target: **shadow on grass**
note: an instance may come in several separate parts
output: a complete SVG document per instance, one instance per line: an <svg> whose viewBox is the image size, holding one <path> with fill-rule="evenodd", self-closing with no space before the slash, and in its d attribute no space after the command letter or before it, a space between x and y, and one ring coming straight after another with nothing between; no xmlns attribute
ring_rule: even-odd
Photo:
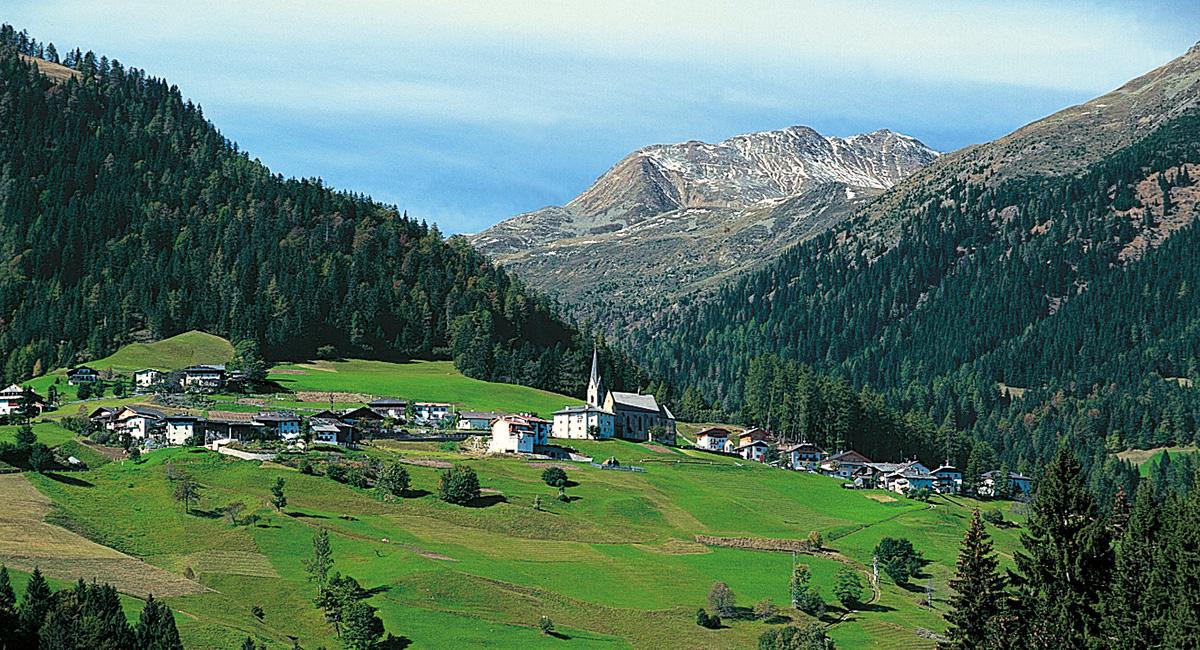
<svg viewBox="0 0 1200 650"><path fill-rule="evenodd" d="M475 508L487 508L498 504L507 502L507 498L502 495L485 495L473 499L464 505L468 507Z"/></svg>
<svg viewBox="0 0 1200 650"><path fill-rule="evenodd" d="M397 637L389 634L387 638L377 643L374 647L380 650L402 650L411 646L413 641L403 636Z"/></svg>
<svg viewBox="0 0 1200 650"><path fill-rule="evenodd" d="M420 498L431 495L433 493L429 490L417 489L410 489L405 491L401 498L406 499Z"/></svg>
<svg viewBox="0 0 1200 650"><path fill-rule="evenodd" d="M561 640L570 640L571 638L570 636L560 632L555 631L547 633L547 637L548 636Z"/></svg>
<svg viewBox="0 0 1200 650"><path fill-rule="evenodd" d="M388 592L393 586L388 584L384 584L375 587L364 590L368 598L369 597Z"/></svg>
<svg viewBox="0 0 1200 650"><path fill-rule="evenodd" d="M312 514L296 511L286 512L287 516L295 518L329 519L324 515L316 514Z"/></svg>
<svg viewBox="0 0 1200 650"><path fill-rule="evenodd" d="M192 508L189 513L194 516L211 519L219 519L224 517L224 513L216 510L207 510Z"/></svg>
<svg viewBox="0 0 1200 650"><path fill-rule="evenodd" d="M855 604L853 608L855 611L862 612L882 613L885 612L895 611L894 608L876 603L869 604Z"/></svg>
<svg viewBox="0 0 1200 650"><path fill-rule="evenodd" d="M46 472L43 475L57 482L77 487L94 487L94 484L85 480L54 472Z"/></svg>

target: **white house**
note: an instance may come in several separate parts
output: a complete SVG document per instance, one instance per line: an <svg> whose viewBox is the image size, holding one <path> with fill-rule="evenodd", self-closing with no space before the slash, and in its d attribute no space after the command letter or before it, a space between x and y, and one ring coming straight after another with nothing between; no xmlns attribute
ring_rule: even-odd
<svg viewBox="0 0 1200 650"><path fill-rule="evenodd" d="M492 422L505 414L498 412L464 411L460 411L458 415L457 426L458 430L475 431L490 431Z"/></svg>
<svg viewBox="0 0 1200 650"><path fill-rule="evenodd" d="M115 431L128 433L133 439L144 439L158 433L164 424L165 414L157 410L139 406L125 406L113 416Z"/></svg>
<svg viewBox="0 0 1200 650"><path fill-rule="evenodd" d="M913 490L926 489L933 490L935 486L935 478L932 474L916 472L905 472L891 478L888 483L888 489L896 493L905 494Z"/></svg>
<svg viewBox="0 0 1200 650"><path fill-rule="evenodd" d="M165 436L167 443L173 445L185 445L189 443L195 434L200 433L203 441L204 427L204 420L196 416L184 414L170 415L166 417Z"/></svg>
<svg viewBox="0 0 1200 650"><path fill-rule="evenodd" d="M711 427L702 430L696 434L696 447L704 450L724 452L730 450L730 441L729 443L730 432L726 429L719 427Z"/></svg>
<svg viewBox="0 0 1200 650"><path fill-rule="evenodd" d="M353 427L346 423L331 419L323 418L310 418L309 423L309 429L312 435L312 442L316 444L349 445L353 438Z"/></svg>
<svg viewBox="0 0 1200 650"><path fill-rule="evenodd" d="M161 371L151 368L138 370L133 373L134 385L137 390L144 390L161 381L164 375Z"/></svg>
<svg viewBox="0 0 1200 650"><path fill-rule="evenodd" d="M758 462L765 462L769 451L771 447L769 443L763 440L750 440L739 445L735 451L742 457L747 460Z"/></svg>
<svg viewBox="0 0 1200 650"><path fill-rule="evenodd" d="M286 440L293 440L301 436L301 419L296 413L289 411L267 411L257 413L253 420L274 432L276 437Z"/></svg>
<svg viewBox="0 0 1200 650"><path fill-rule="evenodd" d="M998 496L996 483L1002 474L997 470L992 470L981 475L981 480L978 490L979 495L991 497ZM1032 489L1032 479L1016 472L1009 472L1009 481L1012 495L1030 493Z"/></svg>
<svg viewBox="0 0 1200 650"><path fill-rule="evenodd" d="M14 384L0 391L0 415L5 416L13 415L21 410L22 402L26 399L31 399L33 403L35 411L40 413L44 404L44 400L41 396L29 389Z"/></svg>
<svg viewBox="0 0 1200 650"><path fill-rule="evenodd" d="M961 492L962 476L961 471L948 463L946 463L931 472L935 478L934 488L937 492L942 493L957 494Z"/></svg>
<svg viewBox="0 0 1200 650"><path fill-rule="evenodd" d="M387 398L381 398L368 403L367 407L384 417L399 421L404 421L408 403L406 400Z"/></svg>
<svg viewBox="0 0 1200 650"><path fill-rule="evenodd" d="M614 436L615 420L613 413L592 405L582 405L580 406L568 406L554 413L551 434L554 438L573 439L609 439Z"/></svg>
<svg viewBox="0 0 1200 650"><path fill-rule="evenodd" d="M845 479L851 479L862 470L872 464L871 460L853 449L834 454L825 460L820 466L821 471L826 474L835 475Z"/></svg>
<svg viewBox="0 0 1200 650"><path fill-rule="evenodd" d="M517 415L506 415L496 419L492 424L491 437L489 448L489 453L533 453L535 447L539 442L539 437L534 424L524 417Z"/></svg>
<svg viewBox="0 0 1200 650"><path fill-rule="evenodd" d="M784 450L785 458L788 467L797 470L816 470L830 455L824 450L812 443L802 442Z"/></svg>
<svg viewBox="0 0 1200 650"><path fill-rule="evenodd" d="M182 381L184 389L210 391L219 389L224 386L226 374L224 365L195 365L182 370Z"/></svg>
<svg viewBox="0 0 1200 650"><path fill-rule="evenodd" d="M445 419L450 415L452 405L447 403L421 402L416 402L414 406L415 417L418 422L431 423L440 422Z"/></svg>

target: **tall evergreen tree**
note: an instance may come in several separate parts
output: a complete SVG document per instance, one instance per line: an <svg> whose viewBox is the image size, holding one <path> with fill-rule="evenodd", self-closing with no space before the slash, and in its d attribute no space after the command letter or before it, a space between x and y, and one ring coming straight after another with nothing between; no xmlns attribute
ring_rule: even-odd
<svg viewBox="0 0 1200 650"><path fill-rule="evenodd" d="M16 596L12 586L9 574L6 566L0 564L0 650L11 648L16 648L19 640L18 635L18 625L19 621Z"/></svg>
<svg viewBox="0 0 1200 650"><path fill-rule="evenodd" d="M1143 648L1161 646L1163 633L1163 619L1167 609L1170 584L1160 584L1163 576L1155 570L1158 563L1164 561L1160 548L1164 538L1159 505L1156 501L1154 485L1144 480L1137 488L1134 505L1129 516L1124 534L1120 537L1112 583L1106 596L1104 606L1104 630L1110 646L1115 649L1136 650Z"/></svg>
<svg viewBox="0 0 1200 650"><path fill-rule="evenodd" d="M986 530L980 511L976 509L973 514L958 557L955 577L948 583L953 593L950 599L951 609L944 615L949 625L946 633L947 641L939 644L939 650L974 650L988 648L988 637L993 618L1004 614L1007 598L1004 579L999 572L998 564L990 537Z"/></svg>
<svg viewBox="0 0 1200 650"><path fill-rule="evenodd" d="M1051 464L1046 468L1033 502L1026 533L1021 536L1023 550L1015 554L1016 574L1010 577L1017 589L1021 611L1020 616L1028 631L1029 644L1034 648L1056 649L1065 647L1084 648L1097 646L1101 637L1101 599L1110 582L1114 561L1111 539L1107 524L1083 483L1079 462L1069 447L1063 443Z"/></svg>
<svg viewBox="0 0 1200 650"><path fill-rule="evenodd" d="M50 588L39 568L35 567L27 584L19 609L19 621L21 638L27 647L36 647L41 626L52 603L52 593Z"/></svg>

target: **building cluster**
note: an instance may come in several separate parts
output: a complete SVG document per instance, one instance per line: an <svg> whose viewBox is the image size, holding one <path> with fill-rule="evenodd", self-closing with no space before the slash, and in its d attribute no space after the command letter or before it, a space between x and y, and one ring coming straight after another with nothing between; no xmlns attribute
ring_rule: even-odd
<svg viewBox="0 0 1200 650"><path fill-rule="evenodd" d="M231 384L235 384L245 379L244 373L236 370L228 372L224 364L192 365L174 372L152 368L143 368L132 373L133 390L144 392L170 387L189 392L217 392ZM75 386L98 383L102 378L98 371L88 366L81 366L69 369L66 374L68 384Z"/></svg>
<svg viewBox="0 0 1200 650"><path fill-rule="evenodd" d="M932 469L915 459L899 462L876 462L853 450L830 453L809 441L778 447L769 432L756 428L736 434L722 427L711 427L697 432L695 447L709 451L736 455L748 460L759 462L776 462L783 467L799 471L807 471L842 478L847 487L887 490L903 494L922 489L937 493L957 494L962 491L963 473L948 462ZM991 471L982 475L977 491L982 496L996 496L1001 476L999 471ZM1008 483L1014 492L1027 493L1032 489L1032 479L1018 473L1009 472Z"/></svg>

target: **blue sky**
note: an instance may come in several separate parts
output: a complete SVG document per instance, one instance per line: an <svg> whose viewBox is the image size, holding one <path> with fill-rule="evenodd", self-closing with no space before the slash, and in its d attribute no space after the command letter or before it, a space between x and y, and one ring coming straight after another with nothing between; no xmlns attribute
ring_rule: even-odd
<svg viewBox="0 0 1200 650"><path fill-rule="evenodd" d="M445 2L254 0L240 2L7 0L1 18L60 48L92 49L176 83L225 134L279 173L321 177L334 187L364 192L438 224L447 232L473 232L517 213L568 201L627 152L648 144L696 139L714 141L740 133L804 124L834 136L888 128L912 135L942 151L992 139L1053 111L1098 95L1179 55L1200 38L1200 2L874 2L508 2Z"/></svg>

